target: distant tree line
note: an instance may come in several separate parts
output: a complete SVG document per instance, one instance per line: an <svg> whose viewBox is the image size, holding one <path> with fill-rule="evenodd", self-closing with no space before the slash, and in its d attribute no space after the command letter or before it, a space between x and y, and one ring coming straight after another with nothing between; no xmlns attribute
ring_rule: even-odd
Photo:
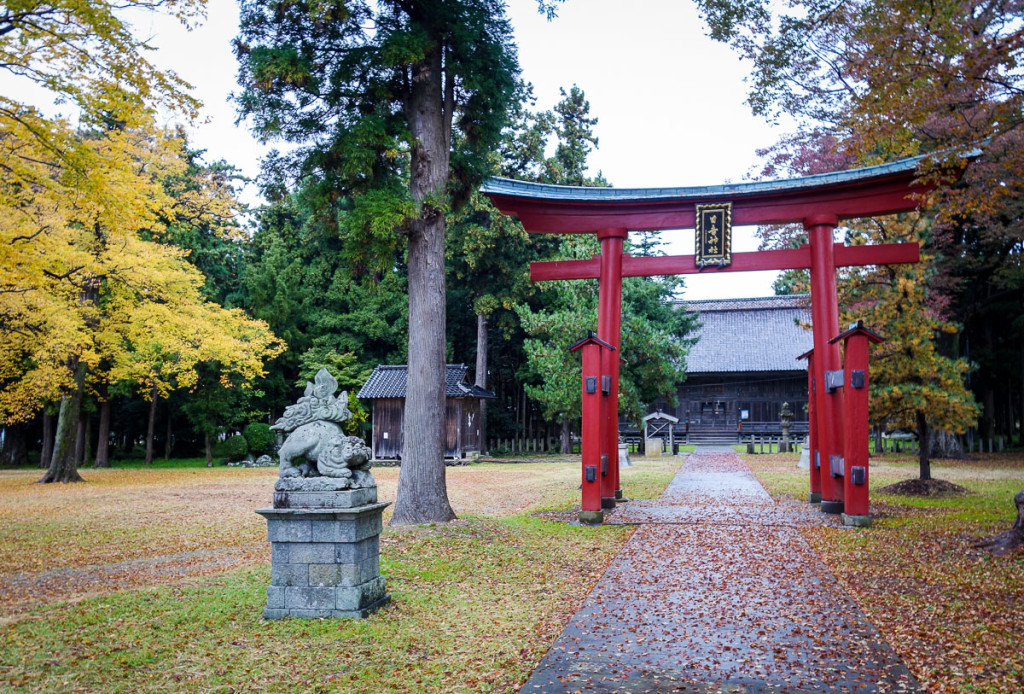
<svg viewBox="0 0 1024 694"><path fill-rule="evenodd" d="M84 66L79 83L48 81L43 85L78 102L83 114L79 124L53 119L11 100L0 117L7 143L4 164L45 185L7 185L0 203L7 214L0 242L22 275L6 275L0 293L0 325L6 350L0 360L1 463L24 466L30 458L51 469L45 480L75 481L80 465L107 466L111 459L205 456L208 462L267 449L265 424L274 420L320 367L327 367L351 395L352 433L368 434L368 412L354 396L376 364L407 363L409 341L410 250L402 231L421 207L402 193L414 161L398 121L389 124L382 112L358 112L333 143L307 142L305 149L268 157L259 181L266 202L245 219L235 191L239 173L227 162L209 162L178 132L157 128L152 106L168 105L186 119L196 107L173 77L146 65L129 82L91 81ZM550 237L530 237L515 220L499 214L475 189L483 176L500 175L553 183L608 185L602 176L587 177L587 154L598 144L584 91L573 84L553 110L536 112L531 90L513 71L507 109L487 116L497 129L493 147L453 159L450 205L435 201L445 220L444 360L476 364L476 381L498 395L487 410L488 435L499 439L577 426L580 366L567 362L563 348L596 325L596 282L542 287L528 281L529 262L596 252L596 248ZM624 369L623 405L635 417L657 396L672 397L683 374L690 319L667 305L680 283L671 280L631 279L625 299L635 310L636 360ZM245 4L238 48L244 89L238 104L264 138L287 120L265 81L273 52L304 31L346 32L369 9L357 4L325 3L290 16ZM119 52L100 51L112 72L134 70L143 50L108 2L92 0L96 13L84 18L68 9L65 24L46 25L49 15L13 19L3 45L9 62L36 60L30 67L57 70L55 54L21 55L14 39L44 44L53 38L86 51L117 45ZM452 132L452 151L469 153L482 125L461 111ZM482 12L481 22L503 21L487 3L468 2L465 11ZM192 21L202 4L179 3L181 19ZM328 23L312 28L304 23L318 11ZM24 154L29 150L43 163L38 171ZM391 26L393 41L412 25Z"/></svg>

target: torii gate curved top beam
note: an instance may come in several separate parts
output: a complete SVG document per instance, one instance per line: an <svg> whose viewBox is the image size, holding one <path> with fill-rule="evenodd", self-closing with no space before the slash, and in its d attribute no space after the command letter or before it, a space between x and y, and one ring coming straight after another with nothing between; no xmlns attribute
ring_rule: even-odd
<svg viewBox="0 0 1024 694"><path fill-rule="evenodd" d="M516 215L529 233L592 233L601 229L615 227L638 231L691 228L695 226L695 204L732 201L732 223L737 226L762 224L802 222L814 216L829 215L844 219L891 214L915 209L920 203L915 194L927 192L931 186L915 183L916 169L922 156L866 168L787 179L706 186L662 188L613 188L568 186L533 183L500 178L488 179L481 189L502 213Z"/></svg>

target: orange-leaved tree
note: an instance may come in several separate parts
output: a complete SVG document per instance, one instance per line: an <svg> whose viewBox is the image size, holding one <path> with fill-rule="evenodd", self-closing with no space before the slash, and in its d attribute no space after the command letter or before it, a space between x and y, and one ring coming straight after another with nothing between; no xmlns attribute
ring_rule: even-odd
<svg viewBox="0 0 1024 694"><path fill-rule="evenodd" d="M839 286L842 317L851 321L860 320L882 333L886 340L872 348L870 371L870 417L877 422L885 422L892 428L913 430L918 435L920 479L930 480L931 437L936 430L959 434L976 423L979 409L973 395L966 387L965 377L970 368L967 361L941 352L942 336L954 336L960 328L944 318L941 297L929 294L927 278L934 270L934 257L924 249L919 264L870 267L847 272ZM898 216L855 221L846 227L847 242L853 244L917 241L924 239L930 220L918 212Z"/></svg>

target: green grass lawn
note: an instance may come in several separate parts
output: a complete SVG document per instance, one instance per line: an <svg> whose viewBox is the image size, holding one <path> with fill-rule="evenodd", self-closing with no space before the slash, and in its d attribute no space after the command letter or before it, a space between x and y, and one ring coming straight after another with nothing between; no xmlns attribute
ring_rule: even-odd
<svg viewBox="0 0 1024 694"><path fill-rule="evenodd" d="M26 534L17 551L45 555L60 551L60 536L85 523L93 531L78 533L64 571L88 571L97 563L120 559L130 563L153 553L175 553L175 527L190 528L198 515L227 530L228 546L202 545L203 551L243 550L258 542L263 558L210 575L161 576L129 590L118 590L117 580L98 596L41 602L30 610L0 617L0 690L54 692L93 691L158 692L177 691L516 692L633 530L624 526L582 527L535 517L537 510L567 510L578 504L579 462L560 463L469 466L448 471L452 503L467 508L493 508L494 512L465 512L453 524L386 528L382 536L382 568L393 603L366 620L261 620L269 577L269 545L254 537L252 503L227 497L233 490L245 500L265 484L268 497L274 473L260 470L96 471L87 485L46 488L49 498L39 501L27 474L0 477L0 518L11 537L37 522L43 532ZM634 499L660 494L682 461L664 459L622 470L623 486ZM5 586L46 567L24 559L19 572L0 574ZM397 470L379 470L383 499L392 492ZM114 555L114 547L136 543L140 552ZM55 511L61 506L81 514L85 522ZM86 503L73 504L74 495L88 494ZM220 498L222 505L215 515L210 509Z"/></svg>
<svg viewBox="0 0 1024 694"><path fill-rule="evenodd" d="M511 691L519 687L629 532L621 528L582 528L521 516L499 519L467 518L452 526L387 532L382 567L393 603L365 621L302 620L262 621L269 566L236 570L200 585L168 586L116 593L77 603L42 607L2 631L5 646L0 661L7 686L36 691L310 691L328 689L365 692L404 691Z"/></svg>

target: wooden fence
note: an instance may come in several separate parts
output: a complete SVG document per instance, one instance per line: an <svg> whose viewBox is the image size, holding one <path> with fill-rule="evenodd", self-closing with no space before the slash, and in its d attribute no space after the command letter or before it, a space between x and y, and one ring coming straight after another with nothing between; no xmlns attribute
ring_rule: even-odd
<svg viewBox="0 0 1024 694"><path fill-rule="evenodd" d="M489 439L488 453L492 455L502 455L522 453L559 452L561 445L559 437L519 437L515 438ZM579 453L580 440L574 438L571 442L572 452Z"/></svg>

